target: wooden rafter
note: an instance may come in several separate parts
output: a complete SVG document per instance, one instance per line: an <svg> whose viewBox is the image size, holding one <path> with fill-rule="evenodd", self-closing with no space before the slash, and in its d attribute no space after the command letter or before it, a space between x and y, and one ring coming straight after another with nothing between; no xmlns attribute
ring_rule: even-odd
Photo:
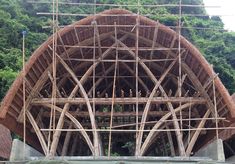
<svg viewBox="0 0 235 164"><path fill-rule="evenodd" d="M103 54L101 47L101 41L98 26L97 28L97 23L95 20L91 23L94 25L94 34L98 44L98 50L99 56L102 56L102 52ZM105 78L106 73L105 68L104 62L101 62L103 75L107 86L108 83L107 78ZM95 46L95 43L94 44Z"/></svg>
<svg viewBox="0 0 235 164"><path fill-rule="evenodd" d="M88 92L88 95L91 95L92 90L93 92L93 87L96 86L97 86L106 78L102 77L100 78L96 81L94 86L92 86ZM111 72L114 68L114 65L110 66L105 72L105 74L107 74Z"/></svg>
<svg viewBox="0 0 235 164"><path fill-rule="evenodd" d="M156 41L157 41L159 26L159 22L157 22L157 24L154 30L154 33L152 45L152 49L156 48L155 47ZM151 50L150 54L150 58L152 61L153 57L154 51L155 50ZM151 63L150 62L150 64L151 64Z"/></svg>
<svg viewBox="0 0 235 164"><path fill-rule="evenodd" d="M149 90L147 86L144 82L140 77L136 77L138 78L138 82L142 85L146 92L146 93L150 91ZM135 72L125 63L124 62L120 62L133 76Z"/></svg>

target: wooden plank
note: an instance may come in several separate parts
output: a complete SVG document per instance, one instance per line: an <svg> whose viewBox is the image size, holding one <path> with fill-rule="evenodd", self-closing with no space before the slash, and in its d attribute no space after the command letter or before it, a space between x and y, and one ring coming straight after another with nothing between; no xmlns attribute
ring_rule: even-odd
<svg viewBox="0 0 235 164"><path fill-rule="evenodd" d="M113 117L131 117L136 116L136 113L132 111L128 111L130 112L113 112ZM149 116L154 117L161 117L167 114L170 111L149 111L148 114ZM89 113L85 111L74 112L70 111L69 113L75 117L81 118L88 117L89 117ZM109 117L111 113L109 112L102 112L96 111L95 114L96 117ZM48 112L44 112L43 117L49 117L49 113ZM183 117L184 116L188 116L188 112L182 112ZM138 114L138 116L142 116L143 112L144 111L139 111ZM196 114L194 113L192 113L192 116L196 116ZM58 115L57 113L56 117Z"/></svg>
<svg viewBox="0 0 235 164"><path fill-rule="evenodd" d="M157 21L157 24L155 28L154 33L152 45L152 49L153 49L157 46L155 46L157 40L159 25L159 21ZM154 52L155 51L151 50L150 55L150 59L154 58L153 57Z"/></svg>
<svg viewBox="0 0 235 164"><path fill-rule="evenodd" d="M180 102L184 103L188 102L192 102L198 104L203 104L207 103L207 100L205 98L199 97L153 97L149 100L149 98L143 97L139 97L139 104L144 104L148 102L148 100L151 101L151 103L156 104L162 104L170 102L173 103L177 104ZM86 102L87 101L83 98L57 98L55 103L59 105L68 103L73 104L85 104ZM101 105L110 105L112 100L112 98L88 98L88 101L91 103L95 102L96 104ZM123 97L125 98L116 97L115 100L115 104L135 104L136 100L136 98L134 97ZM51 99L49 98L34 98L31 103L33 105L39 105L45 103L51 103Z"/></svg>

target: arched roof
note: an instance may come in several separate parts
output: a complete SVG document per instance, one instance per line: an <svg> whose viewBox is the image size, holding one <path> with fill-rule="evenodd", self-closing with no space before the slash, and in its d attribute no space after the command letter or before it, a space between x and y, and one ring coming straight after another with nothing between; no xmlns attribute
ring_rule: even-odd
<svg viewBox="0 0 235 164"><path fill-rule="evenodd" d="M126 10L118 9L113 9L105 11L94 16L90 16L79 21L73 24L60 29L57 36L59 45L57 50L58 54L62 57L74 56L77 52L81 57L80 50L93 46L93 41L94 29L91 25L96 21L99 32L99 36L107 47L111 46L108 39L115 30L115 26L123 33L129 33L127 37L131 40L135 40L135 33L133 30L136 23L136 19L137 15ZM213 102L213 89L204 90L203 85L215 77L216 97L220 101L217 108L227 112L225 116L229 118L235 116L235 107L230 95L220 80L214 72L211 66L202 55L197 48L182 36L180 36L181 47L183 51L182 56L183 63L182 68L183 72L187 73L192 83L200 88L198 91L210 101ZM26 95L27 111L31 108L30 102L34 97L38 97L37 93L43 86L43 81L49 80L48 72L52 72L52 57L51 52L53 37L51 36L48 40L41 45L31 56L26 66L26 80L27 90ZM159 55L168 54L168 56L176 56L178 44L178 35L175 31L164 25L140 15L139 39L140 45L152 47L154 38L155 40L155 46L163 48L172 48L171 51L163 49ZM22 85L23 73L21 72L14 82L1 103L0 114L0 122L13 131L22 136L22 118L19 117L22 112L23 99L22 98ZM32 130L28 130L28 143L36 144L33 138L35 135ZM88 53L84 52L85 58L92 58L90 52ZM82 70L88 65L84 60ZM156 39L154 35L156 28L158 28ZM80 49L75 45L84 46L84 47ZM30 129L30 125L26 127Z"/></svg>

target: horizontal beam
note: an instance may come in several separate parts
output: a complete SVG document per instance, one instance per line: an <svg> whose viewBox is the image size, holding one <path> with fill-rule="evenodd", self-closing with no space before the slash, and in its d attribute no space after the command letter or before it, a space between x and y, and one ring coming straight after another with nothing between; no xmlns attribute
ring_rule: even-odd
<svg viewBox="0 0 235 164"><path fill-rule="evenodd" d="M198 97L166 97L168 98L162 97L154 97L153 99L152 97L151 103L156 104L160 104L169 102L174 103L181 103L191 102L193 103L202 104L206 103L206 99ZM85 104L86 102L84 98L57 98L56 100L56 104L58 105L62 105L66 103L75 104L73 105ZM94 103L93 102L98 105L111 105L112 99L113 98L89 98L90 103ZM136 97L126 97L124 98L115 98L115 104L136 104ZM32 105L49 104L51 103L51 98L34 98L31 103ZM145 104L148 100L148 98L144 97L139 97L138 99L138 103L141 104Z"/></svg>
<svg viewBox="0 0 235 164"><path fill-rule="evenodd" d="M131 111L129 112L113 112L113 117L136 117L136 112ZM167 114L168 113L170 112L168 111L151 111L147 114L149 114L149 116L154 117L161 117ZM89 113L86 111L82 111L74 112L70 111L69 113L74 116L81 118L82 117L87 117L87 118L89 117ZM95 117L109 117L111 116L111 112L105 112L107 111L103 112L97 111L95 113ZM43 117L50 117L50 112L44 112L43 115ZM187 116L190 114L187 112L181 112L182 116ZM139 111L138 114L138 116L142 116L143 112L141 111ZM196 115L193 111L191 114L191 117L195 117ZM57 117L57 113L55 116ZM59 114L58 115L59 117Z"/></svg>

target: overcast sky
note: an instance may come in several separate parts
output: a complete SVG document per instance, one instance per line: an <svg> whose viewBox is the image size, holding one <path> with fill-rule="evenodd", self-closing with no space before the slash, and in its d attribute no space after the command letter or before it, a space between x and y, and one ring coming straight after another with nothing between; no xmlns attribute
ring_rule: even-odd
<svg viewBox="0 0 235 164"><path fill-rule="evenodd" d="M208 13L208 14L213 15L224 15L221 17L225 25L225 29L227 29L231 31L235 31L235 0L203 0L206 6L219 6L217 7L207 7L206 9Z"/></svg>

